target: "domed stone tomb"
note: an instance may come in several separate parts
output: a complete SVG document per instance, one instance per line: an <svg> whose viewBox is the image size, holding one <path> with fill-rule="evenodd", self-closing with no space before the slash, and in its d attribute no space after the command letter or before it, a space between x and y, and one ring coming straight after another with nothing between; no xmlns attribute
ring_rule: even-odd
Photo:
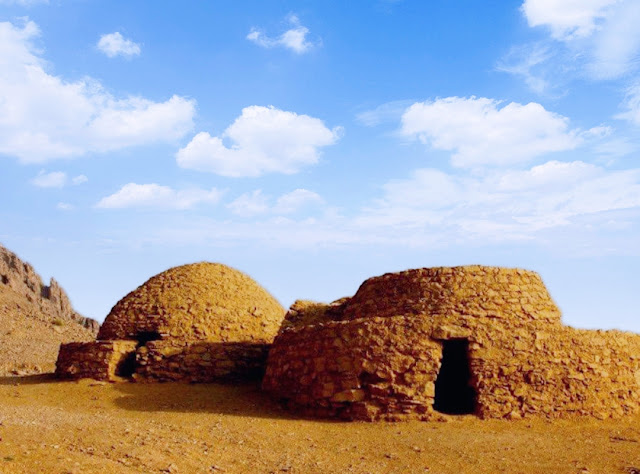
<svg viewBox="0 0 640 474"><path fill-rule="evenodd" d="M623 332L580 330L562 325L560 312L550 297L540 277L535 272L494 267L466 266L449 268L425 268L383 275L365 281L354 296L329 304L298 301L290 309L270 350L263 388L292 409L315 416L365 420L415 418L429 420L457 414L473 414L485 418L517 418L535 414L551 417L587 415L603 418L640 412L640 335Z"/></svg>
<svg viewBox="0 0 640 474"><path fill-rule="evenodd" d="M60 377L73 378L87 377L105 380L167 381L174 380L200 382L261 377L268 349L282 322L285 311L271 295L246 274L221 264L203 262L172 268L153 277L123 298L114 306L102 325L95 342L64 344L60 349L56 372Z"/></svg>

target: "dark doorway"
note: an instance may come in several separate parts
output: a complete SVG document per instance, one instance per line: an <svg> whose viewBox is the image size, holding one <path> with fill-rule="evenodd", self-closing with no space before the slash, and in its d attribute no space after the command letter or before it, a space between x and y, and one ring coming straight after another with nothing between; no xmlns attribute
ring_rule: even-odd
<svg viewBox="0 0 640 474"><path fill-rule="evenodd" d="M145 331L137 333L136 338L138 342L137 347L145 346L148 342L162 339L160 333L153 331Z"/></svg>
<svg viewBox="0 0 640 474"><path fill-rule="evenodd" d="M116 366L115 375L120 377L127 378L132 377L135 372L136 368L136 353L137 352L133 351L123 356Z"/></svg>
<svg viewBox="0 0 640 474"><path fill-rule="evenodd" d="M474 414L475 396L474 390L470 385L471 374L468 353L468 341L464 339L443 340L442 364L435 385L435 394L434 409L445 414Z"/></svg>

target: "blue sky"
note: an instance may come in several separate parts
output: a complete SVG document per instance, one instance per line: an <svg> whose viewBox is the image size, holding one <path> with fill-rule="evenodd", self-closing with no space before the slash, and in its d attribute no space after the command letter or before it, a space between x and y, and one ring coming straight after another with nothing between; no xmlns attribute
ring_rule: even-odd
<svg viewBox="0 0 640 474"><path fill-rule="evenodd" d="M0 241L36 267L44 277L56 276L81 313L102 320L116 300L156 273L174 265L205 260L225 263L251 274L287 307L297 298L330 301L353 293L366 277L409 268L476 263L533 269L541 274L569 325L640 331L640 139L640 4L633 0L522 0L505 2L385 0L342 2L165 2L0 0Z"/></svg>

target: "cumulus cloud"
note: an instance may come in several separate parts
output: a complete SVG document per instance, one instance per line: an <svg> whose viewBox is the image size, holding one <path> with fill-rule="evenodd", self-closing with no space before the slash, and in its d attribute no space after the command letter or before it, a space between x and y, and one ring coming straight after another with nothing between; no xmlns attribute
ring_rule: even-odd
<svg viewBox="0 0 640 474"><path fill-rule="evenodd" d="M281 110L274 107L251 106L243 109L240 117L219 136L212 136L206 132L200 132L183 148L176 154L178 166L186 168L215 173L223 176L238 177L260 176L266 173L277 173L294 174L303 167L317 163L319 156L319 148L334 144L341 135L341 128L328 129L320 119ZM225 145L224 140L231 142L230 146Z"/></svg>
<svg viewBox="0 0 640 474"><path fill-rule="evenodd" d="M534 232L569 225L588 216L597 217L616 211L640 208L640 169L609 171L601 167L580 161L568 162L551 161L525 170L496 171L484 176L460 176L429 168L417 170L407 179L390 180L383 188L383 196L356 221L364 227L429 228L458 239L523 240L534 239Z"/></svg>
<svg viewBox="0 0 640 474"><path fill-rule="evenodd" d="M141 97L115 98L96 81L88 78L73 82L67 81L46 71L46 64L32 43L40 34L37 24L27 21L20 27L8 22L0 23L0 121L0 154L14 156L24 163L36 163L61 158L72 158L95 152L108 152L128 147L159 143L174 143L193 128L193 117L195 113L195 101L175 95L165 102L156 102Z"/></svg>
<svg viewBox="0 0 640 474"><path fill-rule="evenodd" d="M506 165L512 163L525 162L543 154L574 149L583 142L584 135L577 130L569 130L569 120L565 117L546 110L543 106L537 103L531 103L524 105L512 102L501 107L501 102L487 98L472 98L449 97L433 101L419 102L409 107L402 116L401 127L401 134L407 137L416 139L438 150L452 151L452 165L459 167L472 167L482 165Z"/></svg>
<svg viewBox="0 0 640 474"><path fill-rule="evenodd" d="M96 204L97 208L109 209L138 208L175 209L179 210L190 209L199 204L217 204L223 193L215 188L205 190L196 188L181 190L175 190L170 187L156 184L144 184L128 183L115 193L103 198Z"/></svg>
<svg viewBox="0 0 640 474"><path fill-rule="evenodd" d="M270 37L258 29L253 28L246 38L256 44L264 48L269 48L282 47L290 50L298 54L302 54L309 51L318 44L307 40L309 29L301 25L299 19L296 15L288 15L287 20L292 27L276 38Z"/></svg>
<svg viewBox="0 0 640 474"><path fill-rule="evenodd" d="M121 33L117 32L106 34L101 36L97 44L98 49L111 58L118 56L121 56L129 58L140 55L141 51L140 45L130 40L123 37Z"/></svg>

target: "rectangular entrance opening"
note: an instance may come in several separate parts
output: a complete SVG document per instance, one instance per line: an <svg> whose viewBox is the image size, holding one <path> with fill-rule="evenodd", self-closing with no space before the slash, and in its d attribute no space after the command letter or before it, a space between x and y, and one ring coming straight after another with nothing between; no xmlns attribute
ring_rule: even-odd
<svg viewBox="0 0 640 474"><path fill-rule="evenodd" d="M131 378L135 372L136 368L136 353L137 352L133 351L128 353L121 358L116 366L115 375L120 377L127 378Z"/></svg>
<svg viewBox="0 0 640 474"><path fill-rule="evenodd" d="M475 402L475 391L470 384L471 376L469 356L469 342L465 339L442 340L442 363L435 384L435 392L434 409L444 414L474 414Z"/></svg>

